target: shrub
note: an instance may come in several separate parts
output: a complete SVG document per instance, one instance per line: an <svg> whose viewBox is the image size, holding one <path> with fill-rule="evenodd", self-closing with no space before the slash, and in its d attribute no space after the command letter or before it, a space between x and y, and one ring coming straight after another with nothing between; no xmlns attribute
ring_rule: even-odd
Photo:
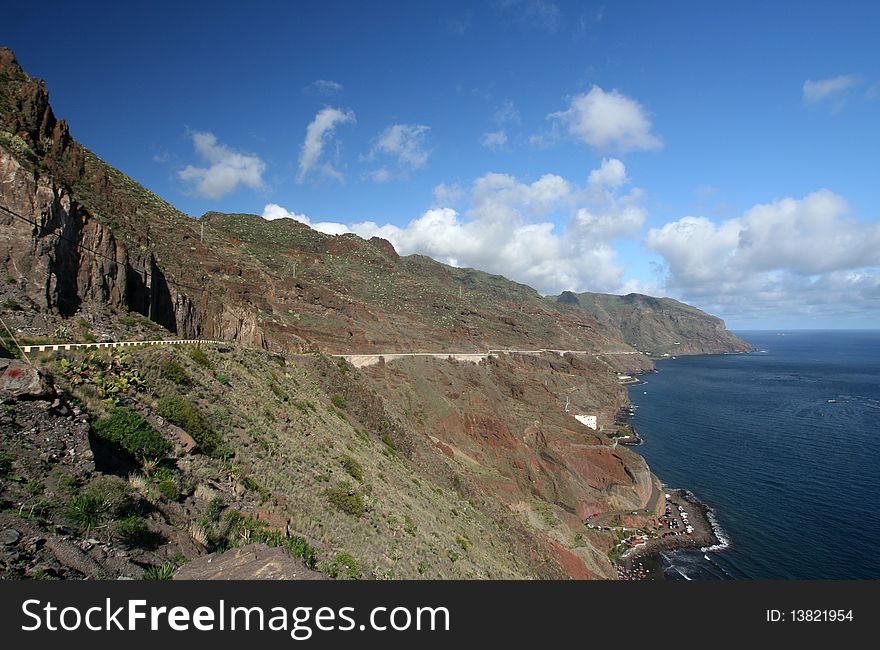
<svg viewBox="0 0 880 650"><path fill-rule="evenodd" d="M5 472L12 468L11 467L12 463L16 460L16 456L3 450L0 454L0 472Z"/></svg>
<svg viewBox="0 0 880 650"><path fill-rule="evenodd" d="M160 539L158 535L150 530L144 520L140 517L132 515L117 522L113 529L114 534L125 544L129 546L139 546L151 549L155 548L160 544Z"/></svg>
<svg viewBox="0 0 880 650"><path fill-rule="evenodd" d="M162 376L166 379L180 386L191 386L193 382L182 366L173 359L169 359L162 365Z"/></svg>
<svg viewBox="0 0 880 650"><path fill-rule="evenodd" d="M148 568L142 573L141 578L144 580L169 580L173 577L176 567L173 562L166 562L161 565L153 566Z"/></svg>
<svg viewBox="0 0 880 650"><path fill-rule="evenodd" d="M221 385L228 386L230 385L230 378L227 374L216 374L215 378Z"/></svg>
<svg viewBox="0 0 880 650"><path fill-rule="evenodd" d="M396 452L396 446L395 442L391 436L391 435L387 433L383 433L381 436L382 441L392 452Z"/></svg>
<svg viewBox="0 0 880 650"><path fill-rule="evenodd" d="M32 496L37 496L43 492L45 488L44 484L39 481L34 479L27 482L24 486L25 491Z"/></svg>
<svg viewBox="0 0 880 650"><path fill-rule="evenodd" d="M130 313L119 318L119 322L127 327L135 327L140 326L153 331L160 329L161 325L138 313Z"/></svg>
<svg viewBox="0 0 880 650"><path fill-rule="evenodd" d="M358 562L348 551L343 551L336 553L333 561L327 566L327 572L330 577L336 579L340 577L355 580L360 580L363 576Z"/></svg>
<svg viewBox="0 0 880 650"><path fill-rule="evenodd" d="M158 406L158 413L164 418L181 427L195 440L201 450L210 455L217 451L221 442L221 438L205 415L191 402L179 396L160 398Z"/></svg>
<svg viewBox="0 0 880 650"><path fill-rule="evenodd" d="M222 497L218 495L212 498L208 505L206 512L206 517L211 521L215 523L219 521L223 510L225 509L226 505Z"/></svg>
<svg viewBox="0 0 880 650"><path fill-rule="evenodd" d="M312 568L316 567L316 552L304 538L298 536L288 537L278 530L266 530L267 523L246 516L237 510L229 510L224 517L223 526L224 530L225 544L220 544L229 547L242 543L263 543L271 547L281 547L285 549L294 557L302 559L307 567Z"/></svg>
<svg viewBox="0 0 880 650"><path fill-rule="evenodd" d="M167 499L170 501L177 501L180 497L180 490L177 481L171 478L160 480L157 486L158 491Z"/></svg>
<svg viewBox="0 0 880 650"><path fill-rule="evenodd" d="M256 542L263 543L271 547L281 547L285 549L294 557L302 559L307 567L312 568L316 567L316 552L304 538L298 536L288 537L278 530L257 530L254 536Z"/></svg>
<svg viewBox="0 0 880 650"><path fill-rule="evenodd" d="M335 508L344 513L359 517L363 515L366 509L362 495L347 482L343 481L325 491L330 502Z"/></svg>
<svg viewBox="0 0 880 650"><path fill-rule="evenodd" d="M108 415L95 422L92 427L93 433L99 438L106 440L119 446L129 454L142 462L147 461L155 462L165 457L172 449L171 443L165 439L141 416L133 410L123 407L116 407L110 411Z"/></svg>
<svg viewBox="0 0 880 650"><path fill-rule="evenodd" d="M195 348L191 350L189 355L192 360L199 365L209 369L213 367L207 355L203 349L199 348Z"/></svg>
<svg viewBox="0 0 880 650"><path fill-rule="evenodd" d="M346 455L341 458L341 464L343 468L351 477L360 482L362 482L364 478L363 469L359 462L350 456Z"/></svg>
<svg viewBox="0 0 880 650"><path fill-rule="evenodd" d="M344 397L338 394L331 395L331 403L336 407L342 410L346 409L346 402Z"/></svg>
<svg viewBox="0 0 880 650"><path fill-rule="evenodd" d="M23 309L15 299L9 298L3 302L3 307L10 310L15 311L20 311Z"/></svg>
<svg viewBox="0 0 880 650"><path fill-rule="evenodd" d="M112 504L110 500L105 494L98 492L76 494L68 503L67 515L71 522L87 532L103 523L110 515L112 511Z"/></svg>

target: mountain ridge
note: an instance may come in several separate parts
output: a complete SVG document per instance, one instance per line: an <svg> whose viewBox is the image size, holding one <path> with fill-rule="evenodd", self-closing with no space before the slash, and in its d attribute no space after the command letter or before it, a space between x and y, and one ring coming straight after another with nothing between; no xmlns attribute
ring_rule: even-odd
<svg viewBox="0 0 880 650"><path fill-rule="evenodd" d="M137 576L138 566L163 567L174 558L187 560L253 541L281 544L329 577L542 578L613 578L625 527L649 526L660 484L641 457L619 442L629 431L615 418L628 399L616 371L650 370L653 366L617 309L590 312L586 293L569 305L501 276L444 265L422 255L400 256L386 240L321 234L298 222L215 212L194 220L106 163L73 139L65 122L54 117L45 87L22 71L11 52L0 49L0 248L6 277L0 288L3 318L20 342L47 340L212 339L240 343L192 349L157 347L124 351L72 351L35 358L35 368L11 359L5 366L53 389L28 396L0 394L10 409L1 414L0 459L23 480L0 482L0 505L38 513L26 531L72 530L67 539L90 553L88 562L74 551L22 553L13 564L0 564L0 575L19 577L46 570L55 577ZM410 351L416 348L437 352L484 352L489 349L576 350L591 354L503 354L472 363L443 358L409 358L358 369L331 354ZM76 491L121 504L106 541L97 549L77 522ZM125 431L103 438L100 433L121 420L153 431L159 460L151 464L124 447ZM705 333L690 349L735 348L735 340L718 335L718 321L688 312L687 326ZM583 521L594 512L615 513L621 525L612 530L587 529ZM676 318L651 329L672 337L687 310L673 310ZM595 430L574 419L574 414L594 414ZM4 336L0 352L15 353L15 343ZM59 459L51 474L44 458Z"/></svg>

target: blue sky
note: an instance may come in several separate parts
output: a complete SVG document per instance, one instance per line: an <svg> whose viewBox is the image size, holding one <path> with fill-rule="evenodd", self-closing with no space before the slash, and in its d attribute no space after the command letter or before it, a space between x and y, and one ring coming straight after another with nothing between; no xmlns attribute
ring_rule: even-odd
<svg viewBox="0 0 880 650"><path fill-rule="evenodd" d="M275 3L17 3L4 9L0 37L32 75L45 79L57 114L71 123L74 136L109 162L195 217L209 210L295 217L325 231L386 236L402 253L423 252L443 261L505 274L551 294L566 289L671 295L723 316L731 327L873 327L880 321L880 163L880 45L880 5L873 3L553 2L549 0L492 0L487 2Z"/></svg>

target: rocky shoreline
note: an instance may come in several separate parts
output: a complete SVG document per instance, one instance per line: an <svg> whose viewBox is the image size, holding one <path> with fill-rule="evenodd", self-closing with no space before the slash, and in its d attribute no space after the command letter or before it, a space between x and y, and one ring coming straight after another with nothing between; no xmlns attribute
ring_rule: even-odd
<svg viewBox="0 0 880 650"><path fill-rule="evenodd" d="M657 535L636 546L621 556L617 564L619 578L626 580L665 580L662 553L677 550L721 550L729 544L718 527L711 509L692 493L682 489L667 489L665 514L657 520L655 531Z"/></svg>

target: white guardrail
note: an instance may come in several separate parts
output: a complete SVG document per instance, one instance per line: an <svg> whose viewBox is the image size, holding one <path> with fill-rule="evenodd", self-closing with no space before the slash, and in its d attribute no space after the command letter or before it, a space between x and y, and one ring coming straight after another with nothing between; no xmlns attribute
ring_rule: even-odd
<svg viewBox="0 0 880 650"><path fill-rule="evenodd" d="M222 341L198 339L186 339L182 340L127 341L117 342L81 343L40 344L32 345L22 345L21 348L25 353L29 353L71 350L81 348L110 348L144 346L191 344L222 344Z"/></svg>

